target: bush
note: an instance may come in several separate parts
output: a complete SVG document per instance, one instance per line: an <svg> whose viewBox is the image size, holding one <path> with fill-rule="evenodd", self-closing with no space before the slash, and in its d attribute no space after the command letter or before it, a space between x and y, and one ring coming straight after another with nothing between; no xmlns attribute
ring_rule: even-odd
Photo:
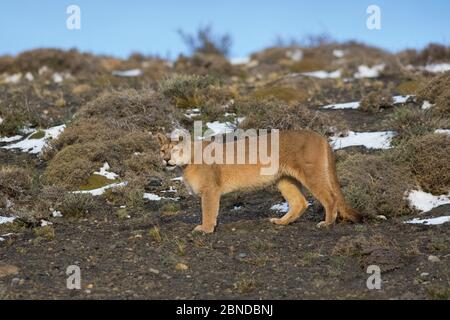
<svg viewBox="0 0 450 320"><path fill-rule="evenodd" d="M232 40L231 36L227 34L221 35L217 35L213 34L212 26L208 25L209 26L201 27L198 29L196 34L190 34L180 30L178 32L182 40L192 54L198 53L207 54L227 56L229 53L232 44Z"/></svg>
<svg viewBox="0 0 450 320"><path fill-rule="evenodd" d="M385 90L378 92L372 92L365 96L361 101L360 106L360 110L365 112L376 113L381 111L384 109L392 107L394 102L392 96L389 91Z"/></svg>
<svg viewBox="0 0 450 320"><path fill-rule="evenodd" d="M450 161L447 160L450 153L450 136L446 134L428 134L423 136L411 138L397 146L392 152L391 160L399 163L406 164L413 175L415 180L424 191L436 194L446 194L450 189Z"/></svg>
<svg viewBox="0 0 450 320"><path fill-rule="evenodd" d="M411 188L412 182L408 167L405 165L395 163L387 158L385 154L353 154L347 156L341 161L337 162L337 171L345 196L355 209L364 214L373 216L377 215L398 216L410 213L411 210L405 200L405 192Z"/></svg>
<svg viewBox="0 0 450 320"><path fill-rule="evenodd" d="M318 111L311 111L305 107L300 105L288 105L280 101L272 99L270 100L261 100L249 99L251 100L239 101L235 104L239 116L244 116L245 120L238 126L243 129L269 129L292 130L310 129L323 134L345 132L347 128L346 124L327 115Z"/></svg>
<svg viewBox="0 0 450 320"><path fill-rule="evenodd" d="M417 94L418 99L424 101L426 100L436 104L433 108L436 112L444 116L449 117L450 115L450 72L447 72L442 75L437 76L420 88Z"/></svg>
<svg viewBox="0 0 450 320"><path fill-rule="evenodd" d="M25 169L19 167L13 166L2 166L0 169L0 193L9 197L15 198L20 197L24 193L30 191L32 187L32 179L29 172Z"/></svg>
<svg viewBox="0 0 450 320"><path fill-rule="evenodd" d="M44 155L49 162L44 175L44 182L66 188L70 190L74 190L87 183L92 173L100 168L104 162L108 162L112 171L123 177L133 173L146 175L163 168L159 154L159 145L149 131L170 131L177 114L176 110L155 92L138 92L134 90L126 90L122 92L115 92L99 97L85 106L76 114L75 119L57 139L51 142Z"/></svg>
<svg viewBox="0 0 450 320"><path fill-rule="evenodd" d="M393 113L389 115L385 122L386 126L397 132L396 140L400 140L433 132L437 129L442 128L447 128L450 124L450 120L437 115L433 110L423 110L416 107L400 107L395 109Z"/></svg>
<svg viewBox="0 0 450 320"><path fill-rule="evenodd" d="M57 208L64 216L71 217L81 217L95 209L95 202L93 196L90 194L68 193L65 193L62 199L61 203Z"/></svg>

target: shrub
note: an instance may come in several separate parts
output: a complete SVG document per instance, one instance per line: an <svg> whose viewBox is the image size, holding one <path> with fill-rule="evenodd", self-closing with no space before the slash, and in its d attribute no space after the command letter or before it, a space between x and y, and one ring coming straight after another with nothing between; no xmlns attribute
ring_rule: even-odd
<svg viewBox="0 0 450 320"><path fill-rule="evenodd" d="M212 26L208 25L207 26L198 28L197 33L193 34L186 33L180 29L178 32L182 40L192 54L199 53L207 54L220 55L227 56L231 47L232 43L232 39L229 34L219 35L213 34Z"/></svg>
<svg viewBox="0 0 450 320"><path fill-rule="evenodd" d="M432 134L411 138L397 146L392 152L391 159L398 163L406 164L413 175L415 180L424 191L436 194L446 194L450 189L450 162L447 160L450 153L450 136L446 134Z"/></svg>
<svg viewBox="0 0 450 320"><path fill-rule="evenodd" d="M339 132L343 132L347 129L346 124L335 119L319 111L312 111L301 105L289 105L277 100L261 100L249 99L251 100L240 101L236 103L237 112L239 116L244 116L245 120L238 126L243 129L269 129L292 130L310 129L323 134Z"/></svg>
<svg viewBox="0 0 450 320"><path fill-rule="evenodd" d="M296 103L305 102L309 97L309 93L305 90L299 89L287 86L269 86L265 87L259 88L252 93L252 97L259 100L274 98L287 103Z"/></svg>
<svg viewBox="0 0 450 320"><path fill-rule="evenodd" d="M392 96L389 91L385 90L378 92L372 92L365 96L361 101L360 106L360 110L367 112L374 113L380 112L383 108L384 109L392 107L394 102Z"/></svg>
<svg viewBox="0 0 450 320"><path fill-rule="evenodd" d="M161 160L159 158L159 145L148 130L161 131L169 131L177 113L164 99L154 92L138 92L134 90L126 90L122 92L115 92L102 96L87 104L76 114L75 119L59 137L51 143L44 156L49 162L44 175L44 182L74 190L87 183L89 176L105 162L111 166L111 170L124 177L134 172L145 175L162 168Z"/></svg>
<svg viewBox="0 0 450 320"><path fill-rule="evenodd" d="M437 76L420 88L417 94L418 99L423 101L426 100L436 104L433 108L436 112L445 116L448 117L450 116L450 72L447 72L442 75Z"/></svg>
<svg viewBox="0 0 450 320"><path fill-rule="evenodd" d="M424 110L414 107L405 106L403 107L396 108L393 113L389 115L385 122L386 126L397 132L396 140L399 140L416 136L422 135L433 132L437 129L441 128L445 128L450 125L450 121L438 115L432 110Z"/></svg>
<svg viewBox="0 0 450 320"><path fill-rule="evenodd" d="M405 200L405 192L411 188L412 182L410 174L407 166L395 163L387 158L385 154L353 154L347 156L341 161L337 162L337 172L346 198L352 205L356 209L365 215L376 216L374 215L398 216L412 212Z"/></svg>
<svg viewBox="0 0 450 320"><path fill-rule="evenodd" d="M29 191L32 187L32 179L29 172L25 169L19 167L13 166L2 166L0 169L0 193L9 197L16 198L20 196L24 193Z"/></svg>

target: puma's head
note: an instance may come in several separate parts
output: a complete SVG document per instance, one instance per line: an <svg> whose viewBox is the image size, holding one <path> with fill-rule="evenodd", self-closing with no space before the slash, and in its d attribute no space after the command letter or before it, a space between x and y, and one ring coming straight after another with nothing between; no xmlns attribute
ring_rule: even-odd
<svg viewBox="0 0 450 320"><path fill-rule="evenodd" d="M190 159L190 149L188 146L189 141L184 134L176 134L172 133L170 138L163 134L159 133L156 136L160 145L160 155L163 160L164 164L169 167L183 166L189 163Z"/></svg>

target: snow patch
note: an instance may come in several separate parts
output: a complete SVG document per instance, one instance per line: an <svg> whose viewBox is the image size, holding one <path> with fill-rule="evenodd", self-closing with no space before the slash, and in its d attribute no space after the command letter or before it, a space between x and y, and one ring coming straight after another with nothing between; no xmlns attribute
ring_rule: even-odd
<svg viewBox="0 0 450 320"><path fill-rule="evenodd" d="M287 202L281 202L283 203L273 205L270 209L273 210L284 213L288 212L289 208L289 206Z"/></svg>
<svg viewBox="0 0 450 320"><path fill-rule="evenodd" d="M450 136L450 129L438 129L433 133L442 134L449 134Z"/></svg>
<svg viewBox="0 0 450 320"><path fill-rule="evenodd" d="M52 213L52 216L55 217L63 217L62 213L59 211L54 210Z"/></svg>
<svg viewBox="0 0 450 320"><path fill-rule="evenodd" d="M171 200L176 201L180 200L179 199L179 197L174 198L162 197L156 194L152 193L144 193L143 198L147 200L154 201L159 201L163 199Z"/></svg>
<svg viewBox="0 0 450 320"><path fill-rule="evenodd" d="M450 63L440 63L438 64L430 64L420 68L420 69L433 73L442 73L448 71L450 71Z"/></svg>
<svg viewBox="0 0 450 320"><path fill-rule="evenodd" d="M62 133L65 128L65 125L56 126L48 129L42 130L44 132L44 138L35 139L31 138L34 133L30 134L27 138L21 141L1 147L5 149L19 149L23 152L27 152L33 154L37 154L41 153L43 149L46 145L49 140L54 139L58 137L60 133Z"/></svg>
<svg viewBox="0 0 450 320"><path fill-rule="evenodd" d="M17 217L6 217L0 216L0 224L4 224L13 222L16 218Z"/></svg>
<svg viewBox="0 0 450 320"><path fill-rule="evenodd" d="M331 109L335 110L342 109L357 109L361 106L359 101L355 102L351 102L343 103L331 104L320 107L323 109ZM405 96L393 96L393 104L403 104L407 102L411 97L414 97L412 95L409 95Z"/></svg>
<svg viewBox="0 0 450 320"><path fill-rule="evenodd" d="M333 51L333 55L338 58L340 58L344 57L345 53L343 50L338 49L334 49Z"/></svg>
<svg viewBox="0 0 450 320"><path fill-rule="evenodd" d="M302 50L298 49L294 49L296 50L289 50L286 52L286 56L292 60L292 61L297 62L301 61L303 58L303 54Z"/></svg>
<svg viewBox="0 0 450 320"><path fill-rule="evenodd" d="M183 181L183 177L181 176L179 177L177 177L170 180L172 181Z"/></svg>
<svg viewBox="0 0 450 320"><path fill-rule="evenodd" d="M22 74L20 73L15 73L17 74L9 75L7 73L4 79L5 84L6 83L15 84L19 83L22 77Z"/></svg>
<svg viewBox="0 0 450 320"><path fill-rule="evenodd" d="M418 190L412 190L407 194L407 199L412 207L422 212L427 212L441 205L450 204L450 195L443 195L435 196L430 193Z"/></svg>
<svg viewBox="0 0 450 320"><path fill-rule="evenodd" d="M385 66L385 64L378 64L380 65L375 65L371 67L365 66L367 65L362 65L358 67L358 72L354 73L354 77L358 79L367 78L374 78L378 77L380 73L384 70Z"/></svg>
<svg viewBox="0 0 450 320"><path fill-rule="evenodd" d="M344 137L331 137L330 139L334 150L345 148L351 146L363 146L369 149L388 149L391 147L390 144L391 139L395 136L395 132L391 131L367 132L357 132L349 131L348 136Z"/></svg>
<svg viewBox="0 0 450 320"><path fill-rule="evenodd" d="M421 107L421 109L426 110L434 106L434 104L432 104L428 101L426 101L428 100L424 101Z"/></svg>
<svg viewBox="0 0 450 320"><path fill-rule="evenodd" d="M0 137L0 143L6 143L13 142L19 140L23 138L23 136L19 135L14 135L16 136L6 137ZM0 123L1 125L1 121Z"/></svg>
<svg viewBox="0 0 450 320"><path fill-rule="evenodd" d="M113 70L112 75L122 77L137 77L142 75L143 73L141 69L132 69L128 70L118 71L114 71Z"/></svg>
<svg viewBox="0 0 450 320"><path fill-rule="evenodd" d="M332 72L320 71L309 72L301 73L301 75L319 78L322 79L326 79L330 78L333 79L340 78L341 76L341 71L339 70L337 70Z"/></svg>
<svg viewBox="0 0 450 320"><path fill-rule="evenodd" d="M102 195L105 191L111 188L124 187L127 185L127 182L122 182L118 183L115 183L104 186L100 188L90 190L86 190L74 191L71 193L80 194L90 194L94 196L98 196Z"/></svg>
<svg viewBox="0 0 450 320"><path fill-rule="evenodd" d="M345 103L331 104L320 107L323 109L332 109L336 110L341 109L358 109L360 106L360 102L347 102L349 103Z"/></svg>
<svg viewBox="0 0 450 320"><path fill-rule="evenodd" d="M25 75L25 79L29 81L33 81L34 79L34 77L32 73L31 72L27 72Z"/></svg>
<svg viewBox="0 0 450 320"><path fill-rule="evenodd" d="M251 61L250 57L238 57L230 59L230 63L233 65L243 65L247 64Z"/></svg>
<svg viewBox="0 0 450 320"><path fill-rule="evenodd" d="M411 220L405 222L403 223L414 224L435 225L438 225L450 222L450 216L443 216L439 217L424 219L415 218Z"/></svg>
<svg viewBox="0 0 450 320"><path fill-rule="evenodd" d="M109 172L110 168L109 164L106 161L103 166L99 169L101 170L97 172L94 172L94 174L102 176L110 180L114 180L118 178L119 176L119 175L113 172Z"/></svg>

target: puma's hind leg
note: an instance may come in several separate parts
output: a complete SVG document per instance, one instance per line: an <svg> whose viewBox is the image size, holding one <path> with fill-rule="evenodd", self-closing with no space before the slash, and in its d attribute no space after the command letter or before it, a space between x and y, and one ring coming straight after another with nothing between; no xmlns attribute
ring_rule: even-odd
<svg viewBox="0 0 450 320"><path fill-rule="evenodd" d="M301 216L305 211L308 205L307 201L301 191L298 183L292 179L288 178L282 178L278 184L278 188L289 205L289 210L283 217L279 218L271 218L270 221L275 224L280 225L285 225L289 224L293 222Z"/></svg>

